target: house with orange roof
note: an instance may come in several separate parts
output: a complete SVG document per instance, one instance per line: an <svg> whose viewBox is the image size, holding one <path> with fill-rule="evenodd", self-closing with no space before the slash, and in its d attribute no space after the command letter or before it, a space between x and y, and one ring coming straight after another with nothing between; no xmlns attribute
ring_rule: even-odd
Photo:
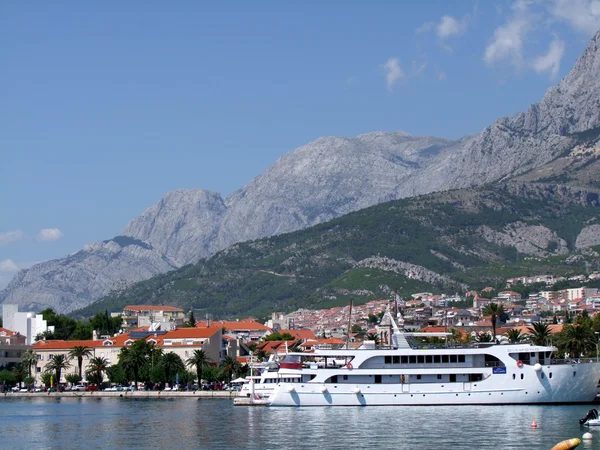
<svg viewBox="0 0 600 450"><path fill-rule="evenodd" d="M286 329L282 329L278 331L281 335L287 333L289 334L298 340L305 342L308 340L312 340L316 339L316 336L312 330L304 329L292 330Z"/></svg>
<svg viewBox="0 0 600 450"><path fill-rule="evenodd" d="M109 338L90 340L69 341L57 340L39 340L31 347L38 355L38 361L37 374L44 372L46 366L56 355L61 354L68 358L69 352L76 346L86 346L93 352L89 358L84 358L83 373L87 370L91 358L98 357L105 358L110 366L118 363L119 354L122 348L130 346L138 339L143 339L161 348L165 353L173 352L181 357L184 362L193 355L195 350L203 350L211 361L218 364L225 355L222 337L222 329L218 327L208 328L182 328L170 331L141 331L117 335ZM62 373L60 382L64 384L66 375L76 371L77 361L71 361L72 368Z"/></svg>
<svg viewBox="0 0 600 450"><path fill-rule="evenodd" d="M185 314L183 309L170 306L150 305L129 305L124 307L121 315L123 320L123 330L129 330L140 327L150 327L150 331L169 331L184 326Z"/></svg>
<svg viewBox="0 0 600 450"><path fill-rule="evenodd" d="M260 323L252 319L243 319L236 321L212 321L208 322L204 321L199 321L195 324L197 328L205 328L208 326L217 326L223 328L227 334L233 335L247 342L257 342L265 336L272 333L274 331L267 326Z"/></svg>
<svg viewBox="0 0 600 450"><path fill-rule="evenodd" d="M26 336L14 331L0 327L0 368L7 366L8 364L21 362L22 354L31 347L26 344Z"/></svg>

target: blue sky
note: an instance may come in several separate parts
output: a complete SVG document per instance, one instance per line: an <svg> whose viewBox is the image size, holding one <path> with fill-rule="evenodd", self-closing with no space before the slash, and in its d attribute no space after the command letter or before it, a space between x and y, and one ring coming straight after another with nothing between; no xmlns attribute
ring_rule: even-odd
<svg viewBox="0 0 600 450"><path fill-rule="evenodd" d="M205 188L220 191L224 197L249 182L282 154L324 135L352 136L378 130L456 138L479 131L499 117L519 112L542 97L546 89L566 75L600 24L600 0L507 1L406 1L400 2L317 1L295 2L231 2L225 6L200 2L1 2L0 7L0 272L0 287L21 267L74 252L87 243L113 237L133 218L174 188Z"/></svg>

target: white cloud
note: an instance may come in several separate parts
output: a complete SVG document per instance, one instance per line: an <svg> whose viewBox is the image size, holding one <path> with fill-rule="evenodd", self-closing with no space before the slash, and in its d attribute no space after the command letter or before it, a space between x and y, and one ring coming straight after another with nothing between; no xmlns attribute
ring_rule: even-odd
<svg viewBox="0 0 600 450"><path fill-rule="evenodd" d="M439 72L438 73L438 80L443 81L446 79L446 72L442 71L441 71Z"/></svg>
<svg viewBox="0 0 600 450"><path fill-rule="evenodd" d="M564 53L565 46L564 42L558 39L554 39L550 44L549 48L547 53L536 58L533 63L534 70L539 73L541 72L550 71L552 77L556 77L560 69L560 63Z"/></svg>
<svg viewBox="0 0 600 450"><path fill-rule="evenodd" d="M39 233L37 234L36 239L41 242L46 242L55 241L59 239L65 235L57 228L49 228L47 229L41 229Z"/></svg>
<svg viewBox="0 0 600 450"><path fill-rule="evenodd" d="M14 231L0 232L0 245L5 245L23 239L25 236L23 232L19 230Z"/></svg>
<svg viewBox="0 0 600 450"><path fill-rule="evenodd" d="M439 23L436 27L436 34L440 39L445 40L451 37L461 35L466 31L467 27L467 18L460 21L451 16L443 16Z"/></svg>
<svg viewBox="0 0 600 450"><path fill-rule="evenodd" d="M484 60L486 64L491 65L496 62L508 59L515 66L520 67L523 63L523 41L530 29L530 22L525 10L522 14L517 14L503 26L496 28L492 40L485 50Z"/></svg>
<svg viewBox="0 0 600 450"><path fill-rule="evenodd" d="M427 22L423 24L420 27L416 29L416 33L422 33L427 32L431 30L435 27L435 23L433 22Z"/></svg>
<svg viewBox="0 0 600 450"><path fill-rule="evenodd" d="M584 34L590 36L596 33L600 27L600 0L554 0L550 6L550 13L557 19L567 22L571 27Z"/></svg>
<svg viewBox="0 0 600 450"><path fill-rule="evenodd" d="M386 75L386 80L387 86L390 91L392 90L394 86L400 79L404 77L404 73L399 63L399 59L390 57L385 64L382 65Z"/></svg>

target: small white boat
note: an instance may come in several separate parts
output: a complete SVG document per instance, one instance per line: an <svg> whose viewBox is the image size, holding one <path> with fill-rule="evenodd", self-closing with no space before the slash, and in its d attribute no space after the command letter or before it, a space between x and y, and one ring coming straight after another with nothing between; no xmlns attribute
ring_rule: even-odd
<svg viewBox="0 0 600 450"><path fill-rule="evenodd" d="M579 420L581 426L600 426L600 420L598 412L596 409L592 409L588 411L587 415Z"/></svg>

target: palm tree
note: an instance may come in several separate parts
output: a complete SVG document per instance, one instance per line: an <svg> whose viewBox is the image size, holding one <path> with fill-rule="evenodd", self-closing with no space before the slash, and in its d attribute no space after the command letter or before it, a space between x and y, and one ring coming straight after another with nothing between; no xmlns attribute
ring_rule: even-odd
<svg viewBox="0 0 600 450"><path fill-rule="evenodd" d="M61 372L71 367L70 361L67 355L61 354L56 354L52 359L46 366L45 371L50 372L54 371L56 376L56 381L57 387L60 382L61 376Z"/></svg>
<svg viewBox="0 0 600 450"><path fill-rule="evenodd" d="M202 381L202 373L204 366L208 365L210 361L206 354L202 349L197 349L199 350L195 350L191 358L187 359L186 364L190 367L195 367L198 380L198 385L200 388Z"/></svg>
<svg viewBox="0 0 600 450"><path fill-rule="evenodd" d="M567 324L564 327L559 337L560 346L567 353L571 354L576 357L592 350L595 349L596 342L592 330L586 326Z"/></svg>
<svg viewBox="0 0 600 450"><path fill-rule="evenodd" d="M228 356L222 360L221 365L223 369L227 376L228 382L231 382L232 375L237 375L241 369L241 365L234 357Z"/></svg>
<svg viewBox="0 0 600 450"><path fill-rule="evenodd" d="M24 366L20 363L18 363L13 367L12 372L15 378L18 383L19 389L21 389L23 380L25 379L27 374L26 374Z"/></svg>
<svg viewBox="0 0 600 450"><path fill-rule="evenodd" d="M547 345L551 333L548 325L544 323L538 322L533 322L532 327L528 327L530 340L532 345Z"/></svg>
<svg viewBox="0 0 600 450"><path fill-rule="evenodd" d="M132 344L130 347L123 347L119 354L119 363L128 371L133 374L135 385L134 389L137 390L139 378L139 370L148 362L151 349L151 346L145 340L141 339Z"/></svg>
<svg viewBox="0 0 600 450"><path fill-rule="evenodd" d="M509 342L509 343L513 344L520 343L525 337L526 336L522 334L520 330L512 328L503 334L508 338Z"/></svg>
<svg viewBox="0 0 600 450"><path fill-rule="evenodd" d="M99 388L103 381L103 372L106 372L109 366L109 362L106 358L100 357L95 357L90 360L89 367L86 373L86 378L93 381Z"/></svg>
<svg viewBox="0 0 600 450"><path fill-rule="evenodd" d="M376 333L368 333L366 337L368 341L369 340L374 341L376 345L379 344L379 335Z"/></svg>
<svg viewBox="0 0 600 450"><path fill-rule="evenodd" d="M165 377L165 381L172 385L171 381L173 381L173 375L181 371L185 371L185 366L180 356L173 352L168 352L162 356L160 363L161 368L164 372Z"/></svg>
<svg viewBox="0 0 600 450"><path fill-rule="evenodd" d="M76 358L78 362L78 373L81 378L82 374L83 358L85 357L89 358L92 354L92 350L86 346L74 346L69 353L69 358L75 359Z"/></svg>
<svg viewBox="0 0 600 450"><path fill-rule="evenodd" d="M477 342L492 342L493 340L492 336L489 333L485 332L482 331L477 334L476 339Z"/></svg>
<svg viewBox="0 0 600 450"><path fill-rule="evenodd" d="M504 310L502 305L498 305L497 303L488 303L483 309L482 314L485 316L491 316L492 328L492 340L496 340L496 323L498 317L504 314Z"/></svg>
<svg viewBox="0 0 600 450"><path fill-rule="evenodd" d="M32 375L32 366L36 367L37 365L37 355L33 350L29 349L22 354L21 363L27 368L28 372L28 375L31 379Z"/></svg>

